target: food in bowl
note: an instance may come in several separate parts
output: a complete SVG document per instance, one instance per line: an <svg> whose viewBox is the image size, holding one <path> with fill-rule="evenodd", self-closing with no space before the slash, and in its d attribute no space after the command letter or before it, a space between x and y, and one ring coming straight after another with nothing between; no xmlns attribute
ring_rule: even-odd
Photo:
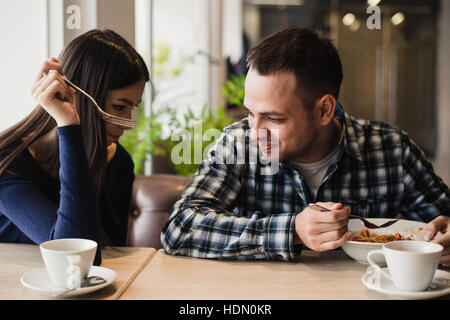
<svg viewBox="0 0 450 320"><path fill-rule="evenodd" d="M352 241L364 242L379 243L385 243L393 241L406 240L412 240L412 238L410 237L406 237L402 236L398 231L394 234L377 234L373 232L372 232L368 229L362 229L357 236L352 237Z"/></svg>
<svg viewBox="0 0 450 320"><path fill-rule="evenodd" d="M366 229L363 224L359 219L349 219L348 230L353 232L353 238L342 245L342 250L349 256L359 262L364 264L368 264L367 255L371 250L381 249L384 243L382 242L365 242L352 240L360 235L361 230ZM410 240L419 240L423 241L426 227L426 223L408 220L400 220L387 228L383 228L371 230L369 231L381 236L400 234L403 238L410 238ZM373 223L380 225L390 220L386 218L365 218ZM376 263L384 266L385 262L384 256L380 255L375 255L373 258Z"/></svg>

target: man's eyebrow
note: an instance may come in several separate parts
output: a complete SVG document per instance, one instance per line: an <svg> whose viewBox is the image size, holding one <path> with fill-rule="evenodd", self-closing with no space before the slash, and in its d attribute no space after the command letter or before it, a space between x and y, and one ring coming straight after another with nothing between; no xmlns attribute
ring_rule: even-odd
<svg viewBox="0 0 450 320"><path fill-rule="evenodd" d="M124 104L129 104L127 105L133 106L134 104L133 102L126 98L120 98L116 100L126 103ZM141 100L135 105L139 105L142 101L142 98Z"/></svg>
<svg viewBox="0 0 450 320"><path fill-rule="evenodd" d="M288 116L288 114L275 111L265 111L267 112L263 112L259 113L259 115L266 116L274 116L272 115L279 116ZM253 113L244 105L243 104L243 108L250 113Z"/></svg>
<svg viewBox="0 0 450 320"><path fill-rule="evenodd" d="M272 115L279 116L287 116L287 114L278 112L276 111L270 111L266 112L262 112L258 114L265 116L271 115L274 116Z"/></svg>

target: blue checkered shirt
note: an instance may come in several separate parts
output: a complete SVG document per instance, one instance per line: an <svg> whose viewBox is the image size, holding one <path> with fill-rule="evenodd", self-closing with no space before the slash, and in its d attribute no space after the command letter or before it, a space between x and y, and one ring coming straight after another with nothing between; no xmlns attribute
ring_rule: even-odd
<svg viewBox="0 0 450 320"><path fill-rule="evenodd" d="M258 161L230 162L222 159L227 154L248 155L252 146L248 136L249 126L246 118L226 128L208 154L208 158L201 163L197 173L174 206L169 219L162 231L161 240L164 249L170 254L184 255L203 258L236 259L263 259L293 261L303 246L293 246L294 224L295 216L310 203L331 201L351 207L351 213L364 217L376 217L385 218L397 216L407 219L428 222L442 214L447 215L450 211L450 194L448 188L434 172L432 166L420 148L401 130L381 122L358 119L344 112L338 103L335 115L342 125L344 135L341 141L338 158L329 168L315 196L311 196L302 174L286 163L278 163L276 174L267 174L265 170L270 163ZM228 142L237 141L237 129L247 132L243 144Z"/></svg>

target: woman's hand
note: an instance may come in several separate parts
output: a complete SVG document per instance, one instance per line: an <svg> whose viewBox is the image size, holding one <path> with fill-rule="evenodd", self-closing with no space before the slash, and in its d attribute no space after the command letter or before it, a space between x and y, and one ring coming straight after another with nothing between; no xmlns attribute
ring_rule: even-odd
<svg viewBox="0 0 450 320"><path fill-rule="evenodd" d="M80 123L76 105L75 91L64 82L64 78L62 74L62 69L60 64L57 59L51 58L43 64L38 76L35 81L32 88L32 94L35 100L56 120L58 127L76 124Z"/></svg>

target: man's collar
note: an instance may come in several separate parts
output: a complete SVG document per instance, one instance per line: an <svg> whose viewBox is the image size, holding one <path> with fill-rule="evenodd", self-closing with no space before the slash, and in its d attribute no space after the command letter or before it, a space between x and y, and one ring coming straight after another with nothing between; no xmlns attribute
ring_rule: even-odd
<svg viewBox="0 0 450 320"><path fill-rule="evenodd" d="M359 127L355 126L355 124L352 120L352 117L344 112L342 105L338 102L335 109L335 116L340 122L343 128L344 134L343 139L343 143L344 151L350 156L362 162L362 152L359 140L364 137L363 133Z"/></svg>

